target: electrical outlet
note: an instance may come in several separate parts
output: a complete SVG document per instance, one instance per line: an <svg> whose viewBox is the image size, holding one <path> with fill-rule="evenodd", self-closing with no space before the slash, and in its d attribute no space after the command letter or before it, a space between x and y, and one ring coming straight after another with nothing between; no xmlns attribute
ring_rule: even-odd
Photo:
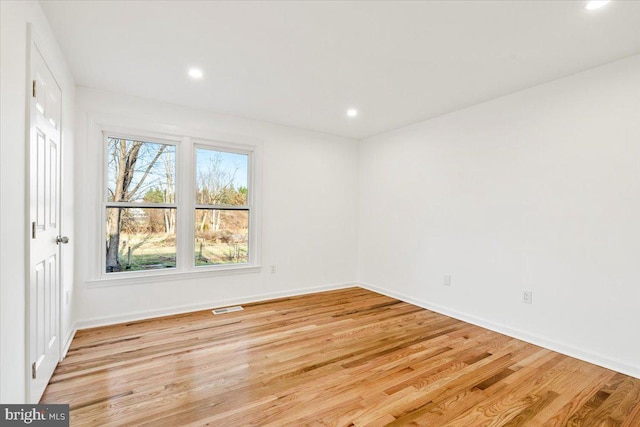
<svg viewBox="0 0 640 427"><path fill-rule="evenodd" d="M528 304L532 304L532 291L526 290L524 290L523 293L523 297L522 302Z"/></svg>
<svg viewBox="0 0 640 427"><path fill-rule="evenodd" d="M451 275L446 275L444 276L443 285L446 286L451 286Z"/></svg>
<svg viewBox="0 0 640 427"><path fill-rule="evenodd" d="M271 274L275 274L276 272L276 265L272 265L271 264L270 269Z"/></svg>

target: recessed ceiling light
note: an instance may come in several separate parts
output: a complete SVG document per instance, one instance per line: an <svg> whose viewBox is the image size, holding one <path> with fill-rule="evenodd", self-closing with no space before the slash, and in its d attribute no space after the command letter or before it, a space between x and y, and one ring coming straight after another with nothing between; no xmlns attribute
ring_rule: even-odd
<svg viewBox="0 0 640 427"><path fill-rule="evenodd" d="M188 72L189 76L194 79L199 79L203 77L203 72L201 69L195 68L190 68Z"/></svg>
<svg viewBox="0 0 640 427"><path fill-rule="evenodd" d="M585 6L586 10L594 10L599 9L610 3L610 0L589 0Z"/></svg>
<svg viewBox="0 0 640 427"><path fill-rule="evenodd" d="M346 115L349 117L356 117L358 114L358 110L353 108L347 110Z"/></svg>

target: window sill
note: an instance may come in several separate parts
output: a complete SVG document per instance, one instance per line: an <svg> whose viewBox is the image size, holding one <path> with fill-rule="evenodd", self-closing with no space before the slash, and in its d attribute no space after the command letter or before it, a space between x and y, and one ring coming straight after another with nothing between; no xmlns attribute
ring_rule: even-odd
<svg viewBox="0 0 640 427"><path fill-rule="evenodd" d="M186 271L181 271L175 270L171 271L163 270L146 272L142 274L133 272L113 273L99 278L86 281L86 285L91 288L98 287L125 286L187 279L188 280L229 275L259 273L263 268L259 265L244 265L240 266L221 266L212 268L208 267L201 267Z"/></svg>

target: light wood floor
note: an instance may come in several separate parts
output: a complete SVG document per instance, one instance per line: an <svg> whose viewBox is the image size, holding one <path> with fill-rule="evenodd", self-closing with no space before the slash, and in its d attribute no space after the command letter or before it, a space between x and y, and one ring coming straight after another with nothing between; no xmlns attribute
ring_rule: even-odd
<svg viewBox="0 0 640 427"><path fill-rule="evenodd" d="M185 426L189 425L246 426L360 425L487 426L640 426L640 380L633 378L359 288L349 289L244 305L244 311L215 316L207 311L79 331L65 360L59 364L41 402L46 403L71 403L71 426Z"/></svg>

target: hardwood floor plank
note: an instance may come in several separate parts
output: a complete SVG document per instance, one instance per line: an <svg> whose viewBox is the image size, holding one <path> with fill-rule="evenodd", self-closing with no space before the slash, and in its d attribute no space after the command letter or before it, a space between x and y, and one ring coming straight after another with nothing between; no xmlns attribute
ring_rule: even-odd
<svg viewBox="0 0 640 427"><path fill-rule="evenodd" d="M587 401L591 398L606 381L614 375L614 372L604 369L600 369L592 375L578 376L572 378L571 386L564 389L558 398L553 401L547 406L539 411L536 415L532 417L528 424L535 427L542 426L546 427L561 426L566 426L571 416Z"/></svg>
<svg viewBox="0 0 640 427"><path fill-rule="evenodd" d="M460 414L465 413L482 402L487 400L491 395L497 394L504 388L510 386L504 381L499 381L482 390L476 387L472 387L465 391L443 400L434 408L417 415L411 424L420 425L440 426L447 423ZM531 378L531 374L522 375L528 370L540 370L541 367L547 366L550 361L554 364L557 363L558 355L545 349L540 349L510 368L519 373L522 377ZM531 364L526 366L523 371L519 365L524 363L524 361L530 361Z"/></svg>
<svg viewBox="0 0 640 427"><path fill-rule="evenodd" d="M380 426L384 425L459 426L640 426L640 380L620 374L357 287L334 291L245 304L243 311L214 316L209 310L78 331L65 360L58 365L41 403L70 403L72 426L315 426Z"/></svg>

